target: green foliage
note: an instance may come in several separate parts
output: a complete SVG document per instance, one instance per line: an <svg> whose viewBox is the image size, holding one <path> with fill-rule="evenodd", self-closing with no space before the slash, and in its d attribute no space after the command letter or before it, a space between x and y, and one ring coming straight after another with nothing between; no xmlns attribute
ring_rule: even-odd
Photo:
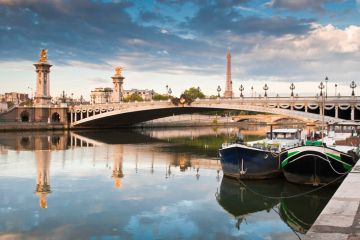
<svg viewBox="0 0 360 240"><path fill-rule="evenodd" d="M130 102L139 101L143 101L143 98L138 93L134 93L130 95L123 99L124 102Z"/></svg>
<svg viewBox="0 0 360 240"><path fill-rule="evenodd" d="M219 97L216 95L212 95L208 98L213 99L217 99Z"/></svg>
<svg viewBox="0 0 360 240"><path fill-rule="evenodd" d="M156 94L153 96L153 100L157 101L160 100L167 100L171 97L168 95Z"/></svg>
<svg viewBox="0 0 360 240"><path fill-rule="evenodd" d="M29 99L19 104L21 106L32 106L33 104L33 100L31 99Z"/></svg>
<svg viewBox="0 0 360 240"><path fill-rule="evenodd" d="M198 98L202 99L206 97L205 96L201 91L200 88L196 88L192 87L193 88L190 88L184 91L183 95L187 97L188 98L193 99L193 100Z"/></svg>
<svg viewBox="0 0 360 240"><path fill-rule="evenodd" d="M14 106L15 104L12 102L7 102L8 108L10 108Z"/></svg>

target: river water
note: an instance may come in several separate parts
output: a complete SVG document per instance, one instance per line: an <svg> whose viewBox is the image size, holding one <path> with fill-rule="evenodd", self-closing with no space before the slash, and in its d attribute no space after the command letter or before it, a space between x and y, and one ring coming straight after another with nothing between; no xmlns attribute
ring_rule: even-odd
<svg viewBox="0 0 360 240"><path fill-rule="evenodd" d="M263 181L246 181L240 182L223 177L217 151L223 142L230 141L240 130L247 140L263 139L266 129L262 127L245 127L240 128L216 128L146 129L130 131L118 130L81 131L75 132L48 132L0 133L0 239L254 239L302 239L336 189L330 188L306 194L311 188L289 184L283 179Z"/></svg>

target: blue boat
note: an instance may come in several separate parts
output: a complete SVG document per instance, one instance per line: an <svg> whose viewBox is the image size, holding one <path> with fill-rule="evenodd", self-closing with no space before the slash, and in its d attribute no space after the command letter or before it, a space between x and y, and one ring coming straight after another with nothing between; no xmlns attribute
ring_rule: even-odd
<svg viewBox="0 0 360 240"><path fill-rule="evenodd" d="M267 133L267 138L259 141L244 143L241 142L229 144L223 144L222 148L219 151L220 158L223 172L225 176L230 177L244 179L263 179L279 177L282 173L281 168L281 163L280 152L285 149L301 145L301 131L298 129L276 129Z"/></svg>

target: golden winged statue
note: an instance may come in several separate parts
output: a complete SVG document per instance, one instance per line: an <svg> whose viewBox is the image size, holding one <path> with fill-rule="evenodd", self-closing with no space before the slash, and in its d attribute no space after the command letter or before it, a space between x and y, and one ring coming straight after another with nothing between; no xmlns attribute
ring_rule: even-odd
<svg viewBox="0 0 360 240"><path fill-rule="evenodd" d="M115 68L115 75L117 76L121 76L121 73L123 68L120 66L119 66Z"/></svg>
<svg viewBox="0 0 360 240"><path fill-rule="evenodd" d="M45 49L42 49L40 53L40 57L39 62L46 62L47 60L47 51L49 50Z"/></svg>

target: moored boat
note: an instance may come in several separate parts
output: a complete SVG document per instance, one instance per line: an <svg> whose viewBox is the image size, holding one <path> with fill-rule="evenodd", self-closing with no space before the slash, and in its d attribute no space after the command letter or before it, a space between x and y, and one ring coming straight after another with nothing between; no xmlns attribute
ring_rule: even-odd
<svg viewBox="0 0 360 240"><path fill-rule="evenodd" d="M348 173L356 163L358 157L354 152L350 151L345 153L336 149L324 146L321 142L317 141L310 144L309 142L304 146L297 147L289 149L281 153L281 167L285 177L289 182L310 185L324 185L337 182L338 183L342 181L342 177Z"/></svg>
<svg viewBox="0 0 360 240"><path fill-rule="evenodd" d="M301 145L301 131L298 129L276 129L267 133L267 138L259 141L248 142L246 143L240 142L229 144L223 144L222 148L219 151L220 158L223 172L225 176L243 179L264 179L278 177L282 174L280 166L280 152L285 149Z"/></svg>

